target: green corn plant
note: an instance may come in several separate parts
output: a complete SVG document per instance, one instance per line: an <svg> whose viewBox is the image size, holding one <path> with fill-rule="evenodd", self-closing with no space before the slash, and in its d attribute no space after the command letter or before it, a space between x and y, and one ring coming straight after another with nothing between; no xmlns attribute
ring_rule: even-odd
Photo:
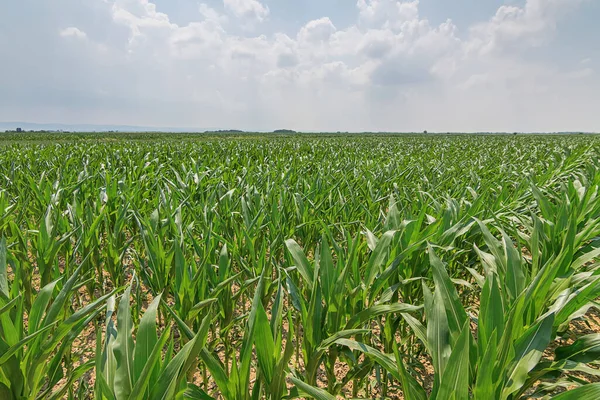
<svg viewBox="0 0 600 400"><path fill-rule="evenodd" d="M68 209L75 238L79 255L86 260L84 267L85 270L95 270L97 277L102 277L103 266L100 260L100 239L102 235L101 225L105 212L103 196L100 196L95 202L85 198L81 199L81 194L74 196L72 204L68 205ZM92 280L88 285L88 292L93 293L96 287L96 280Z"/></svg>
<svg viewBox="0 0 600 400"><path fill-rule="evenodd" d="M259 312L262 305L262 298L265 278L263 274L259 280L255 292L238 356L232 357L230 362L223 364L217 355L210 351L205 347L200 354L203 362L206 366L218 388L222 397L227 400L248 400L252 398L252 391L260 391L260 384L255 382L253 389L250 384L250 377L254 345L256 340L267 340L269 332L260 332L257 337L257 326L264 328L265 326L257 322L259 317L262 322L263 314ZM188 338L192 335L185 327L181 325ZM268 350L261 342L261 352ZM266 368L266 365L263 360L263 367Z"/></svg>
<svg viewBox="0 0 600 400"><path fill-rule="evenodd" d="M7 254L6 242L4 238L0 240L0 390L5 399L60 398L68 389L73 380L95 366L91 361L73 369L65 362L65 356L70 355L72 343L86 326L90 324L101 310L108 296L101 296L78 310L69 310L70 301L80 286L86 282L80 280L82 268L81 264L67 280L59 279L48 284L41 289L34 298L30 309L26 310L23 297L19 292L18 282L8 280L8 264L14 269L18 269L18 263ZM27 311L27 329L23 320L24 312ZM15 273L13 278L18 280L19 274ZM67 373L65 377L65 365Z"/></svg>
<svg viewBox="0 0 600 400"><path fill-rule="evenodd" d="M229 339L232 329L239 321L240 317L236 317L237 302L244 294L250 283L240 284L236 294L233 290L233 284L241 276L241 272L234 273L226 243L218 253L217 265L207 265L210 258L206 257L204 265L196 265L197 270L194 272L187 267L184 258L176 258L176 269L187 276L176 275L176 287L181 300L180 304L186 306L176 309L178 317L182 318L190 325L198 316L203 314L206 307L214 303L218 308L217 320L219 329L218 334L219 340L211 344L215 346L220 343L224 346L224 354L225 362L228 363L234 349L233 342ZM199 243L190 235L197 255L203 254ZM215 336L218 330L212 325L211 331ZM179 306L176 301L175 307Z"/></svg>
<svg viewBox="0 0 600 400"><path fill-rule="evenodd" d="M161 300L161 295L157 296L150 304L141 319L134 339L132 335L134 328L129 300L132 286L130 285L125 291L119 302L116 327L112 318L115 310L115 300L114 296L109 299L107 308L105 336L103 344L99 331L97 335L96 358L96 382L94 391L96 399L171 399L181 395L187 388L187 374L190 369L195 367L195 361L206 342L210 320L205 318L197 334L192 334L189 342L185 345L170 359L173 352L171 327L167 326L159 337L156 321L158 308ZM165 358L163 360L163 348L170 342Z"/></svg>
<svg viewBox="0 0 600 400"><path fill-rule="evenodd" d="M582 338L574 347L558 347L556 361L550 363L541 359L561 325L580 314L581 307L592 301L600 294L600 277L588 274L568 293L552 296L547 289L557 281L564 259L560 257L546 265L528 282L522 277L511 286L506 277L518 276L524 260L504 233L503 242L494 242L494 255L480 253L487 270L480 297L480 307L477 321L477 344L470 331L471 320L460 301L458 293L443 264L430 247L429 252L436 288L433 293L424 285L426 327L413 318L409 320L414 333L424 344L431 357L434 370L434 383L430 394L407 369L397 344L394 345L394 354L386 354L377 349L358 342L342 339L336 342L362 352L376 361L402 384L405 397L417 399L469 399L514 399L527 398L533 385L545 376L559 372L580 371L595 372L585 364L600 361L593 349L593 337ZM574 272L581 268L583 261L594 258L595 252L569 262L568 268ZM587 354L586 362L577 362L577 350Z"/></svg>
<svg viewBox="0 0 600 400"><path fill-rule="evenodd" d="M126 198L125 193L127 188L123 182L112 177L111 171L105 171L104 175L105 183L104 209L102 225L102 230L107 233L101 250L104 263L103 267L107 272L113 284L119 286L123 284L125 279L124 266L127 251L134 240L135 236L131 227L131 201Z"/></svg>
<svg viewBox="0 0 600 400"><path fill-rule="evenodd" d="M70 234L60 234L56 222L58 218L58 213L55 207L49 204L44 216L40 221L39 230L30 230L31 235L30 238L32 246L36 253L36 262L41 278L41 283L44 287L54 279L58 278L59 274L58 263L58 254L65 242L69 240Z"/></svg>
<svg viewBox="0 0 600 400"><path fill-rule="evenodd" d="M16 203L11 204L6 193L6 190L0 189L0 236L5 237L8 233L9 226L11 219L9 216L12 210L14 210Z"/></svg>
<svg viewBox="0 0 600 400"><path fill-rule="evenodd" d="M369 286L372 279L368 277L365 285L360 283L360 275L349 278L353 268L358 268L356 254L351 254L346 257L338 252L339 265L335 267L326 236L323 236L320 249L316 254L313 267L298 244L292 239L285 242L302 281L296 284L290 275L287 279L288 291L302 326L302 357L306 360L304 380L310 386L316 386L317 371L324 362L327 375L329 392L336 395L350 379L361 376L359 371L366 370L365 365L356 364L341 382L337 381L334 368L339 357L344 356L336 345L336 340L367 333L371 330L363 328L372 320L391 313L412 312L421 308L397 302L374 304L370 307L363 302L356 302L349 299L358 297L365 286ZM379 269L386 259L384 255L389 251L389 241L382 240L371 256L366 268L367 272L371 269ZM350 251L356 251L358 247L358 238L354 238ZM306 297L302 296L300 286L305 288ZM358 286L350 285L349 281L354 281Z"/></svg>
<svg viewBox="0 0 600 400"><path fill-rule="evenodd" d="M144 219L136 215L135 218L137 222L144 248L143 253L138 252L138 259L140 275L147 286L151 289L154 294L162 293L166 291L170 288L172 278L174 253L171 247L167 241L169 227L159 216L159 211L157 208L151 215L149 219ZM146 254L145 258L142 254Z"/></svg>
<svg viewBox="0 0 600 400"><path fill-rule="evenodd" d="M283 286L279 278L276 295L271 310L271 320L269 320L261 301L256 304L256 329L254 342L260 375L259 386L254 389L254 393L263 393L264 398L274 400L282 399L286 390L286 379L288 364L293 354L294 348L293 342L295 334L291 310L287 311L287 332L284 343L282 324L283 320L284 297Z"/></svg>
<svg viewBox="0 0 600 400"><path fill-rule="evenodd" d="M174 307L179 317L183 319L187 322L192 319L201 311L201 307L196 307L197 292L202 289L197 286L202 286L205 282L199 282L200 277L194 267L198 268L195 262L190 262L186 254L187 247L185 242L186 234L192 237L193 226L183 227L182 209L180 205L173 214L169 213L167 217L172 238L172 243L174 254L173 260L174 278L172 291L175 298L175 303ZM203 304L208 305L212 302L210 300Z"/></svg>
<svg viewBox="0 0 600 400"><path fill-rule="evenodd" d="M217 265L211 265L209 249L216 247L210 234L203 243L199 243L189 225L185 232L198 259L190 261L184 254L184 250L186 243L183 238L174 242L175 250L175 276L174 287L175 303L174 308L178 317L182 319L188 325L193 325L199 316L203 315L205 309L213 303L217 303L221 320L229 321L228 326L232 323L236 300L242 294L233 295L231 288L232 283L239 277L239 273L232 274L227 246L223 246L219 252Z"/></svg>

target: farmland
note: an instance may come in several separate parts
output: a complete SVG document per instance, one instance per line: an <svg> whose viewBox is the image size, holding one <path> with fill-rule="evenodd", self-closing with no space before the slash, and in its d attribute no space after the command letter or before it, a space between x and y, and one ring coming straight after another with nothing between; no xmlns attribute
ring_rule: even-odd
<svg viewBox="0 0 600 400"><path fill-rule="evenodd" d="M0 138L0 399L76 398L120 399L287 399L291 398L516 399L547 396L562 399L600 399L600 331L595 309L600 292L600 137L586 135L297 136L225 135L221 137L190 135L54 135L38 136Z"/></svg>

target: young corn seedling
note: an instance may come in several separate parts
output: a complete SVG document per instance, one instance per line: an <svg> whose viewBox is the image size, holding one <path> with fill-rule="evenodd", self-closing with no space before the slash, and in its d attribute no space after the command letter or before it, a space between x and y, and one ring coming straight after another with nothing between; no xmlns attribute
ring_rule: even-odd
<svg viewBox="0 0 600 400"><path fill-rule="evenodd" d="M384 368L401 383L405 397L417 399L470 399L516 399L527 398L532 387L542 377L560 372L584 371L598 374L585 363L594 363L600 360L594 349L596 336L580 338L574 345L556 348L554 363L542 360L544 353L556 335L557 329L578 314L580 309L600 294L600 278L586 273L587 279L580 279L572 291L554 297L549 289L561 276L557 274L564 266L564 258L560 257L544 266L528 283L519 273L523 267L523 259L505 234L502 242L495 241L493 254L480 253L487 271L481 292L476 344L470 328L472 322L459 300L458 293L442 262L430 248L429 253L436 287L433 293L424 284L426 327L411 318L411 326L430 354L434 370L434 380L430 395L407 368L396 344L393 354L385 354L379 350L358 342L342 339L336 342L364 353ZM570 261L566 268L574 273L582 266L582 258ZM514 276L522 277L511 286L506 280ZM587 260L595 253L581 256Z"/></svg>
<svg viewBox="0 0 600 400"><path fill-rule="evenodd" d="M347 300L358 294L362 295L361 288L367 285L361 285L354 288L349 284L351 267L356 267L354 254L339 257L339 265L335 267L327 239L323 236L320 248L312 266L298 244L292 239L285 242L295 263L295 267L302 280L297 283L288 275L287 282L289 294L302 325L302 356L306 363L304 367L304 383L315 388L317 384L317 372L324 362L328 381L328 391L332 394L337 394L346 383L356 375L360 376L359 370L365 366L353 365L353 370L338 383L335 373L335 366L338 358L342 356L350 362L354 358L345 356L335 343L343 338L370 333L369 322L381 316L395 313L416 311L420 308L401 303L383 303L366 307L363 302L356 303ZM389 241L381 241L371 256L367 268L379 269L386 258L382 255L388 252ZM355 239L351 251L357 250L358 239ZM306 293L305 297L300 293Z"/></svg>
<svg viewBox="0 0 600 400"><path fill-rule="evenodd" d="M210 319L204 319L197 334L192 334L189 341L174 356L171 328L168 324L159 336L157 324L157 312L161 299L161 294L154 298L141 318L134 340L133 335L134 327L131 315L130 300L132 286L130 285L125 291L119 302L119 306L116 317L117 321L116 327L113 320L115 297L111 297L108 302L104 340L103 345L100 331L97 335L96 373L95 398L100 399L116 400L167 399L180 397L187 388L187 374L190 369L195 368L196 359L206 342ZM164 360L163 350L169 342Z"/></svg>
<svg viewBox="0 0 600 400"><path fill-rule="evenodd" d="M94 367L93 361L84 363L74 369L64 361L64 357L70 355L72 343L87 325L91 323L101 310L109 295L100 296L79 310L71 311L69 307L71 299L82 284L80 277L82 266L80 265L68 279L62 278L54 281L41 288L33 300L32 307L26 311L23 297L18 289L18 271L14 271L18 266L7 253L6 241L3 237L0 241L0 392L2 399L45 398L56 399L62 397L77 378ZM9 284L7 266L12 265L15 281ZM25 310L27 314L27 324L23 323Z"/></svg>

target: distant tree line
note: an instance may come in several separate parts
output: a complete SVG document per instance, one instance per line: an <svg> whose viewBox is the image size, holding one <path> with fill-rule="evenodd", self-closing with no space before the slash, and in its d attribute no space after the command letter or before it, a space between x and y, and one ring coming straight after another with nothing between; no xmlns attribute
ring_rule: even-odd
<svg viewBox="0 0 600 400"><path fill-rule="evenodd" d="M71 133L70 131L58 130L26 130L21 128L17 128L13 130L6 130L3 132L8 133Z"/></svg>

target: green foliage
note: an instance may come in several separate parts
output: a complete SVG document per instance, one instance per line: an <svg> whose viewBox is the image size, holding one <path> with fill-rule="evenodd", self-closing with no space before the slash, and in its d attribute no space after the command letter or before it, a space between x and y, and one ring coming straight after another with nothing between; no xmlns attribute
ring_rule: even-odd
<svg viewBox="0 0 600 400"><path fill-rule="evenodd" d="M0 399L76 398L117 399L223 399L234 400L311 398L504 399L543 397L590 399L599 397L600 332L581 332L573 322L584 322L600 296L600 164L600 140L590 136L419 136L325 137L278 135L269 138L234 131L218 138L194 135L83 135L4 138L0 147Z"/></svg>

